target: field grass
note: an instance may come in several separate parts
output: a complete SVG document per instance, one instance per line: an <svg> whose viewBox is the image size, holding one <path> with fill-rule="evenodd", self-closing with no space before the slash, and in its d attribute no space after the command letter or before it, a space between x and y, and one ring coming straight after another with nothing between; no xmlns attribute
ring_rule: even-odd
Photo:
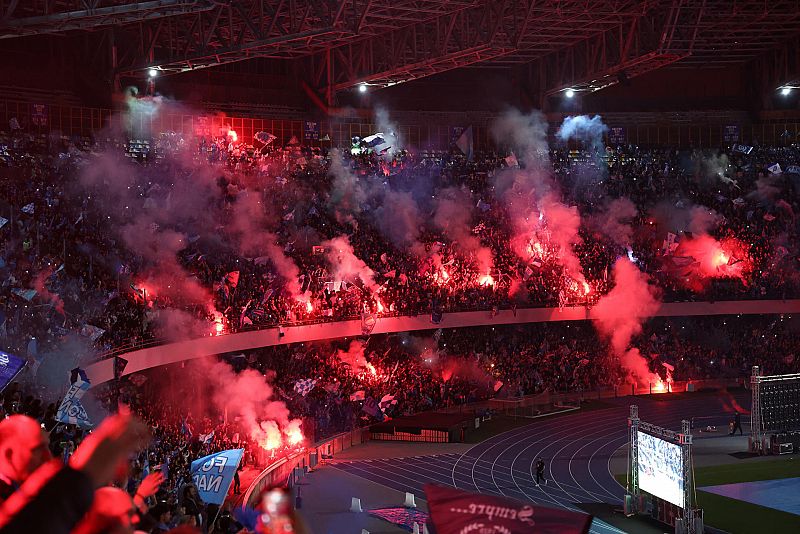
<svg viewBox="0 0 800 534"><path fill-rule="evenodd" d="M717 485L764 480L770 480L786 478L800 477L800 458L791 457L762 461L739 461L729 464L695 468L696 487Z"/></svg>
<svg viewBox="0 0 800 534"><path fill-rule="evenodd" d="M800 516L726 497L701 491L697 491L698 506L704 510L706 524L733 534L769 533L774 534L795 534L800 532Z"/></svg>
<svg viewBox="0 0 800 534"><path fill-rule="evenodd" d="M706 524L734 534L745 534L765 532L779 534L800 532L800 516L726 497L698 490L697 495L698 506L704 510ZM781 459L762 461L739 461L729 464L695 468L695 487L699 487L767 480L800 477L800 458L790 457ZM614 477L624 486L626 478L626 474L619 474Z"/></svg>
<svg viewBox="0 0 800 534"><path fill-rule="evenodd" d="M697 494L698 506L704 509L706 524L725 530L733 534L759 532L784 533L800 533L800 516L698 490ZM800 477L800 459L790 458L764 461L739 462L730 464L697 468L695 472L696 487L720 485L765 480Z"/></svg>

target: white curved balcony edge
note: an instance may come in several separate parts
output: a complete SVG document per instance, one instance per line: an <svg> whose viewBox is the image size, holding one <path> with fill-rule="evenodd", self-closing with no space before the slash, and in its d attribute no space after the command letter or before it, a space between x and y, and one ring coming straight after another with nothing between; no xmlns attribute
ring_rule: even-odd
<svg viewBox="0 0 800 534"><path fill-rule="evenodd" d="M341 338L362 336L361 321L357 320L275 327L211 337L206 337L154 346L124 353L124 358L129 361L124 371L126 375L152 368L186 360L219 354L244 351L262 347ZM450 328L565 321L582 321L590 318L590 310L584 306L561 308L529 308L513 310L503 310L494 316L488 311L445 313L440 324L432 324L429 315L386 317L379 318L372 332L377 334ZM681 316L779 314L800 313L800 300L748 300L733 301L663 303L655 316ZM113 379L113 357L87 366L86 371L94 387Z"/></svg>

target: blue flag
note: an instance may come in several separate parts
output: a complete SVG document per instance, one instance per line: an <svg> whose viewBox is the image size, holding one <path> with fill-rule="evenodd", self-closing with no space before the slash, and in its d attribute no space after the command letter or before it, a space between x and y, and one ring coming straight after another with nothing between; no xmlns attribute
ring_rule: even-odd
<svg viewBox="0 0 800 534"><path fill-rule="evenodd" d="M187 422L185 417L182 422L181 429L182 434L186 436L190 439L192 438L193 434L191 427Z"/></svg>
<svg viewBox="0 0 800 534"><path fill-rule="evenodd" d="M79 368L74 368L70 374L70 386L59 407L56 416L56 421L65 424L74 424L84 428L90 428L93 426L80 400L91 385L84 370Z"/></svg>
<svg viewBox="0 0 800 534"><path fill-rule="evenodd" d="M206 434L200 434L198 435L198 439L204 444L209 444L213 440L215 433L213 429L210 433Z"/></svg>
<svg viewBox="0 0 800 534"><path fill-rule="evenodd" d="M207 503L222 505L227 494L243 454L244 449L233 449L212 454L191 462L191 476L202 500Z"/></svg>

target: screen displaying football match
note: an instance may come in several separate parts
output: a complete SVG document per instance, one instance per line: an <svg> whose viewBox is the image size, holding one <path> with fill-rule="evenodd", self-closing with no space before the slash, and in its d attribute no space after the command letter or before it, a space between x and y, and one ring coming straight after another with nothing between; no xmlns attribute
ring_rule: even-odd
<svg viewBox="0 0 800 534"><path fill-rule="evenodd" d="M684 507L684 493L683 462L680 446L643 432L638 431L638 476L640 489L680 507Z"/></svg>

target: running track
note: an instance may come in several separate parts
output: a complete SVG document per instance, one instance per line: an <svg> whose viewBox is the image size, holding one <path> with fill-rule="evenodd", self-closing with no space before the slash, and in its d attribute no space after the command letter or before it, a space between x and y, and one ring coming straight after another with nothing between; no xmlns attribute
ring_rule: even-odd
<svg viewBox="0 0 800 534"><path fill-rule="evenodd" d="M334 462L335 467L397 490L411 492L424 501L423 485L430 482L478 492L506 496L548 506L578 511L577 503L595 503L622 504L624 488L617 483L610 470L610 461L615 452L628 443L627 419L630 403L638 404L641 420L679 431L681 420L693 417L712 417L702 423L725 425L736 403L749 408L749 398L722 393L697 393L669 399L662 396L626 398L609 401L612 407L560 416L536 419L530 424L498 435L476 445L463 454L449 454L388 459ZM547 485L535 487L534 461L540 456L546 460ZM596 519L592 526L592 533L605 534L623 531Z"/></svg>

